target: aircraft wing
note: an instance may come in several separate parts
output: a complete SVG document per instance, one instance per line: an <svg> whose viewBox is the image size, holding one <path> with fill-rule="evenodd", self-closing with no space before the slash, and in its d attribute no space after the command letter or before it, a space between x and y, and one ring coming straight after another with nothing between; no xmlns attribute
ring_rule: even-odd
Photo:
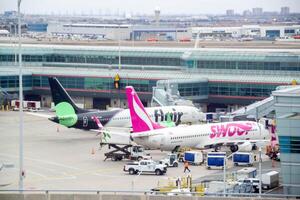
<svg viewBox="0 0 300 200"><path fill-rule="evenodd" d="M233 141L227 141L215 143L212 142L205 145L204 148L210 148L218 146L225 146L229 147L233 145L243 145L250 144L254 145L254 144L258 147L262 147L268 145L266 144L270 143L270 140L235 140Z"/></svg>
<svg viewBox="0 0 300 200"><path fill-rule="evenodd" d="M258 146L264 146L268 143L270 143L270 140L234 140L236 141L232 141L224 142L225 147L226 146L237 145L242 145L246 143L255 144Z"/></svg>
<svg viewBox="0 0 300 200"><path fill-rule="evenodd" d="M157 135L162 135L162 133L154 132L155 133L151 132L138 132L134 133L131 133L131 137L133 138L137 138L146 137Z"/></svg>
<svg viewBox="0 0 300 200"><path fill-rule="evenodd" d="M26 114L36 116L38 117L49 118L55 117L55 115L51 115L42 113L26 112L25 111Z"/></svg>
<svg viewBox="0 0 300 200"><path fill-rule="evenodd" d="M129 133L128 129L119 129L121 130L115 129L104 129L100 130L91 130L91 131L99 133L100 137L100 145L111 144L124 145L128 145L133 143L133 142L130 137L130 131Z"/></svg>

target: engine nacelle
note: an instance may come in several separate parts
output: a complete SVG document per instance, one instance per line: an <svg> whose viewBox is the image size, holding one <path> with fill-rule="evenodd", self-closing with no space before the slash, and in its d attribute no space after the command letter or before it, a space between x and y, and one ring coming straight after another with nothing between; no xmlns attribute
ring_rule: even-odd
<svg viewBox="0 0 300 200"><path fill-rule="evenodd" d="M245 152L249 152L252 151L253 147L253 145L248 141L244 142L243 144L239 145L231 145L230 148L231 152L241 151Z"/></svg>

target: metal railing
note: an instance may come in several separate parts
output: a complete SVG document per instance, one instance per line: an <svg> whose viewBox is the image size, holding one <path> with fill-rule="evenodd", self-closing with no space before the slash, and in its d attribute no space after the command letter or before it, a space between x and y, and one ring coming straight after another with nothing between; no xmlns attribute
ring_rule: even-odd
<svg viewBox="0 0 300 200"><path fill-rule="evenodd" d="M101 195L105 194L120 195L146 195L150 196L161 195L167 195L190 196L197 196L218 197L223 198L240 197L244 197L261 198L259 197L286 199L300 198L300 195L282 194L276 194L262 193L261 195L257 193L228 193L221 192L217 193L197 192L165 192L146 190L110 190L84 189L80 190L76 189L66 189L68 190L62 189L63 190L56 189L44 190L40 189L36 190L31 190L23 189L25 190L11 189L1 189L0 191L0 195L6 193L12 193L10 194L19 193L24 194L28 193L32 194L33 193L46 194L44 195L55 194L90 194Z"/></svg>

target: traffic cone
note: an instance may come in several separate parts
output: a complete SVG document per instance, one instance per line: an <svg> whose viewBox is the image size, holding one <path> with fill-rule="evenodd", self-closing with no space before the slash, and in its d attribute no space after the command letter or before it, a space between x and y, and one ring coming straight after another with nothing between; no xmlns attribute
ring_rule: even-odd
<svg viewBox="0 0 300 200"><path fill-rule="evenodd" d="M93 146L91 153L93 156L95 154L95 150Z"/></svg>

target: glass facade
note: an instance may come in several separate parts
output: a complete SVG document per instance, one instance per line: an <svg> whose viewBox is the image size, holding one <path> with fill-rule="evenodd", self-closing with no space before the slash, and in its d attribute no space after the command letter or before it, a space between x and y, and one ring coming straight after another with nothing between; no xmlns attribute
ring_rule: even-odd
<svg viewBox="0 0 300 200"><path fill-rule="evenodd" d="M300 71L300 62L288 62L284 61L280 62L267 62L247 61L210 61L200 60L202 61L197 61L197 68L200 69L228 69L249 70L270 70L289 71Z"/></svg>
<svg viewBox="0 0 300 200"><path fill-rule="evenodd" d="M272 93L274 98L275 104L274 104L276 115L276 134L278 135L280 151L280 162L281 168L280 172L282 177L282 181L283 191L286 194L300 196L300 192L299 188L300 184L300 138L299 134L300 126L300 108L299 106L300 102L300 98L299 94L300 90L300 86L294 86L284 89L275 91Z"/></svg>
<svg viewBox="0 0 300 200"><path fill-rule="evenodd" d="M100 90L108 92L111 90L115 90L114 86L114 82L113 78L109 78L87 77L57 77L58 79L65 88L72 89L79 89L96 90ZM129 85L134 87L136 91L141 92L145 92L152 93L152 89L156 84L156 80L148 80L126 79L121 79L120 82L120 89L125 89L125 87ZM33 87L49 87L48 78L47 76L38 76L34 75L33 78Z"/></svg>
<svg viewBox="0 0 300 200"><path fill-rule="evenodd" d="M179 83L178 86L178 90L180 94L180 96L186 97L193 96L197 96L208 95L208 83Z"/></svg>
<svg viewBox="0 0 300 200"><path fill-rule="evenodd" d="M73 55L55 54L35 55L23 54L22 57L23 62L43 62L44 64L49 63L49 64L54 63L80 63L101 64L107 64L109 65L118 64L119 62L118 56L106 55ZM170 66L181 66L181 62L180 58L175 58L153 57L148 57L140 56L142 57L126 56L121 56L121 63L124 65L147 65ZM0 62L15 62L15 54L0 54Z"/></svg>
<svg viewBox="0 0 300 200"><path fill-rule="evenodd" d="M0 87L5 90L10 91L14 90L18 90L19 86L19 76L15 75L11 76L0 76ZM30 75L24 75L23 78L23 88L32 88L32 76Z"/></svg>
<svg viewBox="0 0 300 200"><path fill-rule="evenodd" d="M237 83L231 82L233 83L219 82L209 82L209 95L215 95L230 96L234 96L255 97L267 97L271 95L272 91L274 91L278 85L264 84L244 83Z"/></svg>
<svg viewBox="0 0 300 200"><path fill-rule="evenodd" d="M258 50L222 50L200 49L194 50L182 48L138 48L124 47L121 52L121 68L127 70L137 70L131 73L146 73L146 75L139 75L140 78L131 78L129 72L126 78L121 78L120 84L120 88L124 89L126 85L131 85L135 87L137 91L152 93L152 87L156 85L157 80L153 80L149 79L152 70L161 71L161 79L165 80L169 78L167 73L173 71L178 71L179 76L186 74L197 75L197 78L207 77L210 82L205 84L195 83L186 84L182 83L178 84L178 89L181 95L185 97L206 95L223 96L246 97L255 99L269 96L276 87L287 82L285 76L290 75L289 81L294 79L298 81L300 74L300 55L297 50L268 51ZM76 78L68 74L69 67L84 68L113 69L118 69L118 47L92 47L70 46L24 45L22 58L25 66L46 66L57 67L57 71L63 68L61 75L59 79L65 88L109 91L114 89L113 77L92 77L92 74L82 78L80 73ZM15 61L15 49L10 46L0 45L0 66L8 66ZM262 80L263 83L257 83L245 80L239 80L240 75L248 74L252 76L256 74L264 75L268 76L268 80ZM48 87L47 75L34 75L34 69L33 74L32 83L34 87ZM6 87L13 87L13 80L8 81L4 80L2 84ZM223 79L223 74L234 76L233 80L227 78ZM270 73L278 75L276 78L270 77ZM214 74L216 78L209 76Z"/></svg>
<svg viewBox="0 0 300 200"><path fill-rule="evenodd" d="M293 136L295 137L289 136L280 136L279 139L280 147L280 151L283 153L300 153L300 137Z"/></svg>

